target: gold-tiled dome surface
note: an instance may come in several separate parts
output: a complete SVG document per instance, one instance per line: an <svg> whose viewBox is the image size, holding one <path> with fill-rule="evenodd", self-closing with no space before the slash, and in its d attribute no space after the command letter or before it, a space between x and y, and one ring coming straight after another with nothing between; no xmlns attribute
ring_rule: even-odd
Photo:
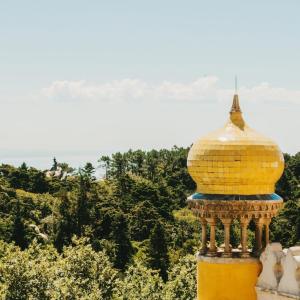
<svg viewBox="0 0 300 300"><path fill-rule="evenodd" d="M274 193L275 184L282 174L284 167L284 161L282 153L276 143L260 134L245 124L240 111L237 98L237 102L238 108L235 110L233 105L229 121L224 127L207 135L195 142L190 150L188 157L188 171L197 184L197 191L206 194L238 194L243 195L270 194Z"/></svg>

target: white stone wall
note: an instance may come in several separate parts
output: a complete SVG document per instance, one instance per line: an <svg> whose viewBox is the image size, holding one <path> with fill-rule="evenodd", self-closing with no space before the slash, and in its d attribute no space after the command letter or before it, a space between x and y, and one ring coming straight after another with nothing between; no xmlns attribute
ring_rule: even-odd
<svg viewBox="0 0 300 300"><path fill-rule="evenodd" d="M283 250L279 243L270 243L260 257L262 264L262 271L258 279L256 288L257 290L258 300L275 300L296 299L300 299L300 247L293 247Z"/></svg>

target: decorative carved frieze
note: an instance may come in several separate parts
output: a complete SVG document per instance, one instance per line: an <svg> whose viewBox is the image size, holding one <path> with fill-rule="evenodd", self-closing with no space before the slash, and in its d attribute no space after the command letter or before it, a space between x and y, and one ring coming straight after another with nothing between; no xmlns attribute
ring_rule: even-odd
<svg viewBox="0 0 300 300"><path fill-rule="evenodd" d="M241 218L241 217L250 219L255 218L255 219L259 218L270 219L275 216L283 204L283 200L238 200L234 201L220 200L202 200L188 199L187 203L189 207L197 217L206 218L216 217L220 219L229 218Z"/></svg>

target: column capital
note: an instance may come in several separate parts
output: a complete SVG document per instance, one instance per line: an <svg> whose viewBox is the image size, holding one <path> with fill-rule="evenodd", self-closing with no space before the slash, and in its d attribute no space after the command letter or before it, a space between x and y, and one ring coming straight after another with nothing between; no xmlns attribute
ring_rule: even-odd
<svg viewBox="0 0 300 300"><path fill-rule="evenodd" d="M268 224L269 226L271 222L271 218L265 218L264 220L264 224L268 226Z"/></svg>
<svg viewBox="0 0 300 300"><path fill-rule="evenodd" d="M216 217L213 217L209 218L205 218L205 219L209 225L216 225L217 221L217 218Z"/></svg>
<svg viewBox="0 0 300 300"><path fill-rule="evenodd" d="M220 218L220 219L224 226L225 225L230 225L231 224L233 219L231 218Z"/></svg>
<svg viewBox="0 0 300 300"><path fill-rule="evenodd" d="M253 219L257 227L258 225L259 227L264 225L264 223L265 219L261 217L262 218L255 218Z"/></svg>
<svg viewBox="0 0 300 300"><path fill-rule="evenodd" d="M202 225L206 225L207 224L207 220L203 217L198 218L200 219L201 226Z"/></svg>
<svg viewBox="0 0 300 300"><path fill-rule="evenodd" d="M251 219L252 218L244 217L246 216L242 216L238 219L240 220L240 224L245 225L249 226L247 225L250 223Z"/></svg>

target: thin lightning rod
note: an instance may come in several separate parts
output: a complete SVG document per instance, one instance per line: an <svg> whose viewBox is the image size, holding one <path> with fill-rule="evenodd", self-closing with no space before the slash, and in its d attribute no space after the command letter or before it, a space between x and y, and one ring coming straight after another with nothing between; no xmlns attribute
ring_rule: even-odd
<svg viewBox="0 0 300 300"><path fill-rule="evenodd" d="M237 94L238 86L237 80L237 76L235 76L235 94Z"/></svg>

